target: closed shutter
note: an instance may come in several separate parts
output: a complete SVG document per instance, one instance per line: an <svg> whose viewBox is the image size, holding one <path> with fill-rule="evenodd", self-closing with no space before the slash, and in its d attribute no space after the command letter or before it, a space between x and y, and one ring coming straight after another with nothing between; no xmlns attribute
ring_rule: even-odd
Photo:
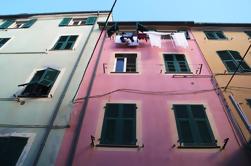
<svg viewBox="0 0 251 166"><path fill-rule="evenodd" d="M183 143L185 145L189 144L193 144L195 139L194 136L192 129L192 122L189 115L189 109L187 105L175 105L173 106L176 120L177 127L179 138L179 142Z"/></svg>
<svg viewBox="0 0 251 166"><path fill-rule="evenodd" d="M238 53L240 52L234 51L230 51L227 50L223 51L217 51L217 53L221 59L223 63L227 69L227 71L232 72L234 72L237 68L242 59L240 54ZM251 71L249 66L244 62L246 61L242 61L242 63L238 70L238 72L249 72Z"/></svg>
<svg viewBox="0 0 251 166"><path fill-rule="evenodd" d="M102 144L113 145L135 145L136 143L136 104L107 104L105 109L105 113L102 130L100 143Z"/></svg>
<svg viewBox="0 0 251 166"><path fill-rule="evenodd" d="M7 28L15 22L15 20L6 20L1 26L0 24L0 29L6 29Z"/></svg>
<svg viewBox="0 0 251 166"><path fill-rule="evenodd" d="M70 22L72 18L62 18L64 19L60 22L59 26L67 26Z"/></svg>
<svg viewBox="0 0 251 166"><path fill-rule="evenodd" d="M215 139L208 120L206 115L204 106L202 105L174 105L174 107L176 122L178 131L179 139L183 146L216 146L216 144Z"/></svg>
<svg viewBox="0 0 251 166"><path fill-rule="evenodd" d="M48 68L47 70L46 68L46 70L39 81L38 82L39 84L49 87L53 85L59 73L59 71L57 70Z"/></svg>
<svg viewBox="0 0 251 166"><path fill-rule="evenodd" d="M95 24L97 17L88 17L85 23L87 25L91 25Z"/></svg>
<svg viewBox="0 0 251 166"><path fill-rule="evenodd" d="M21 27L24 28L29 28L38 20L36 19L32 19L28 21Z"/></svg>

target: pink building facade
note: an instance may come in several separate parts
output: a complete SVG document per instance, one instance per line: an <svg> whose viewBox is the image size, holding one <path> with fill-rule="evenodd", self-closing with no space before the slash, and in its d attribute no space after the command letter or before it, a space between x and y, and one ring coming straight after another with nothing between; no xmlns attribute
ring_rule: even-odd
<svg viewBox="0 0 251 166"><path fill-rule="evenodd" d="M201 166L224 165L249 165L248 157L239 144L234 131L229 121L215 88L212 83L212 75L188 27L187 31L190 37L187 48L176 47L172 40L162 36L161 48L151 46L150 40L139 40L139 45L135 47L130 47L116 44L114 36L110 38L104 34L92 59L76 97L71 116L71 126L65 133L61 148L58 154L57 165L66 165L72 158L72 164L78 166L82 165L91 166L138 166L195 165ZM162 32L167 31L175 32L186 25L182 23L172 24L168 23L155 24L155 29ZM81 113L84 114L80 128L76 128ZM120 32L129 26L121 23ZM77 131L79 135L77 141L73 139ZM74 155L70 150L75 143ZM132 23L129 27L134 28L136 23ZM146 27L153 26L145 22Z"/></svg>

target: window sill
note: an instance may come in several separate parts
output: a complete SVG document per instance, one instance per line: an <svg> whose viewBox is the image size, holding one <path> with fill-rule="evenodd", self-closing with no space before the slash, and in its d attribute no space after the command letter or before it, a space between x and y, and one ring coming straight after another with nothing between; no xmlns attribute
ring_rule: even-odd
<svg viewBox="0 0 251 166"><path fill-rule="evenodd" d="M179 146L176 148L181 149L217 149L221 148L221 147L217 145L212 145L214 146Z"/></svg>
<svg viewBox="0 0 251 166"><path fill-rule="evenodd" d="M141 146L137 145L119 145L105 144L98 144L94 146L99 147L115 148L138 148Z"/></svg>
<svg viewBox="0 0 251 166"><path fill-rule="evenodd" d="M191 72L165 72L165 74L194 74Z"/></svg>
<svg viewBox="0 0 251 166"><path fill-rule="evenodd" d="M74 49L51 49L48 51L74 51L76 49L72 48Z"/></svg>
<svg viewBox="0 0 251 166"><path fill-rule="evenodd" d="M122 74L120 73L125 74L138 74L140 72L110 72L113 73L115 73Z"/></svg>

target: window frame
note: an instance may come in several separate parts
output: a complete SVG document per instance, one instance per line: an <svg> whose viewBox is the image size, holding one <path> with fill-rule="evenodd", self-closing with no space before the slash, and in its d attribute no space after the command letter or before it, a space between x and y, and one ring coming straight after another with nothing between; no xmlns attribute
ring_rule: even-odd
<svg viewBox="0 0 251 166"><path fill-rule="evenodd" d="M19 157L16 163L16 166L21 166L23 165L25 160L28 156L29 151L30 153L31 147L35 139L36 134L34 133L21 133L14 132L10 133L0 134L0 137L23 137L28 138L27 143L24 147L22 152Z"/></svg>
<svg viewBox="0 0 251 166"><path fill-rule="evenodd" d="M100 108L100 111L98 117L97 126L95 134L94 146L98 148L101 148L105 150L114 151L112 150L117 151L118 149L122 151L125 150L127 151L129 149L134 150L138 150L138 148L143 148L144 146L142 142L142 138L141 119L141 103L137 101L133 100L121 101L111 101L105 100L107 101L104 101ZM101 140L103 126L105 115L105 108L107 104L136 104L136 115L135 119L136 123L135 130L136 134L135 136L136 140L136 144L134 145L112 145L100 144L100 140Z"/></svg>
<svg viewBox="0 0 251 166"><path fill-rule="evenodd" d="M58 84L60 81L64 72L64 69L55 68L47 67L43 67L45 68L41 68L33 70L34 71L30 74L29 78L25 81L25 84L18 85L19 88L20 86L19 92L18 90L17 96L21 98L47 98L52 97L55 92L55 90L58 85ZM59 72L56 77L55 82L54 80L53 84L49 90L48 95L46 96L27 96L21 94L25 91L25 90L28 84L30 84L30 83L36 74L38 72L43 70L47 71L45 70L50 69L57 70Z"/></svg>
<svg viewBox="0 0 251 166"><path fill-rule="evenodd" d="M5 45L6 47L6 43L7 43L12 39L9 37L2 37L4 38L0 38L0 43L3 41L1 40L7 39L7 42L6 40L4 44L1 44L0 45L0 49L4 47Z"/></svg>
<svg viewBox="0 0 251 166"><path fill-rule="evenodd" d="M162 53L162 57L164 64L164 70L165 72L163 73L168 74L192 74L192 72L189 65L187 57L185 54L185 53L169 52L164 52ZM169 56L167 55L171 56L172 54L172 56L175 60L176 61L172 61L174 65L175 69L175 71L168 71L168 66L166 65L165 56ZM181 71L180 67L179 62L176 57L177 55L179 56L183 56L185 60L186 61L181 61L184 62L186 67L187 71ZM177 67L176 69L177 66L179 71L177 71Z"/></svg>
<svg viewBox="0 0 251 166"><path fill-rule="evenodd" d="M63 34L56 38L54 42L54 43L51 48L50 51L68 51L75 50L76 47L80 37L80 35L76 34ZM72 45L72 47L68 49L65 49L65 48L67 45L69 41L70 37L73 37L71 36L76 36L76 38ZM55 49L60 41L61 36L62 37L67 37L66 41L63 41L62 43L62 47L61 45L60 49L56 49ZM64 46L64 49L61 49L63 46Z"/></svg>
<svg viewBox="0 0 251 166"><path fill-rule="evenodd" d="M239 52L238 51L230 50L218 50L220 51L216 51L217 54L221 61L224 65L228 73L232 73L235 72L236 68L238 67L239 63L242 60L237 60L231 52L235 52L239 54L238 55L241 57L239 58L243 58ZM245 65L249 67L250 71L244 71L247 70L243 68L241 64L237 72L240 73L244 73L251 72L251 69L249 65L243 60L242 63L246 64ZM220 52L224 52L228 54L229 57L231 57L231 59L225 60L222 59L220 53ZM231 70L227 64L226 62L232 62L236 67L232 72Z"/></svg>
<svg viewBox="0 0 251 166"><path fill-rule="evenodd" d="M204 31L204 33L207 39L210 40L228 40L228 39L224 33L223 31L218 31L220 30L215 31L207 30L209 31ZM224 37L222 39L217 33L222 33L220 34ZM213 38L209 37L208 33L212 33L210 34L214 37Z"/></svg>
<svg viewBox="0 0 251 166"><path fill-rule="evenodd" d="M207 109L204 104L195 103L193 104L175 103L171 105L171 109L174 117L174 119L176 126L177 136L179 145L178 148L203 149L220 148L220 147L217 140L211 124L208 117L209 117L206 110ZM184 143L180 142L180 137L181 131L179 123L179 120L182 120L182 118L178 118L176 117L175 106L185 106L190 108L185 111L188 113L189 118L184 118L187 120L189 120L190 126L189 124L192 135L191 138L195 138L194 137L199 135L198 126L196 125L195 124L196 121L202 121L206 122L210 138L212 142L207 144L205 143L201 143L200 137L194 140L193 139L193 143L186 143L186 146ZM204 112L205 118L203 119L196 117L198 118L193 117L191 109L191 106L196 106L194 105L201 106L205 109L203 110ZM191 127L196 127L195 129ZM199 141L200 142L195 142L195 141ZM215 140L215 142L212 141Z"/></svg>
<svg viewBox="0 0 251 166"><path fill-rule="evenodd" d="M130 74L135 74L139 73L138 70L138 58L139 54L135 52L117 52L115 53L114 54L114 64L113 69L111 73L115 73ZM135 71L127 71L128 63L128 57L126 56L135 56L135 64L132 65L135 65ZM123 59L123 71L116 71L117 67L118 59Z"/></svg>

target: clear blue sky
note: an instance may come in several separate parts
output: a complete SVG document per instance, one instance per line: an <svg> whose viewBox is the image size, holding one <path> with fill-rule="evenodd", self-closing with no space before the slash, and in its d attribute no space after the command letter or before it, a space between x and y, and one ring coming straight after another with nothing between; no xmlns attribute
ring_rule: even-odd
<svg viewBox="0 0 251 166"><path fill-rule="evenodd" d="M251 0L171 0L118 0L113 13L113 17L115 21L184 21L207 22L222 22L245 23L251 23ZM52 12L77 11L100 10L110 10L114 0L2 0L0 14L3 15L9 14L30 13Z"/></svg>

